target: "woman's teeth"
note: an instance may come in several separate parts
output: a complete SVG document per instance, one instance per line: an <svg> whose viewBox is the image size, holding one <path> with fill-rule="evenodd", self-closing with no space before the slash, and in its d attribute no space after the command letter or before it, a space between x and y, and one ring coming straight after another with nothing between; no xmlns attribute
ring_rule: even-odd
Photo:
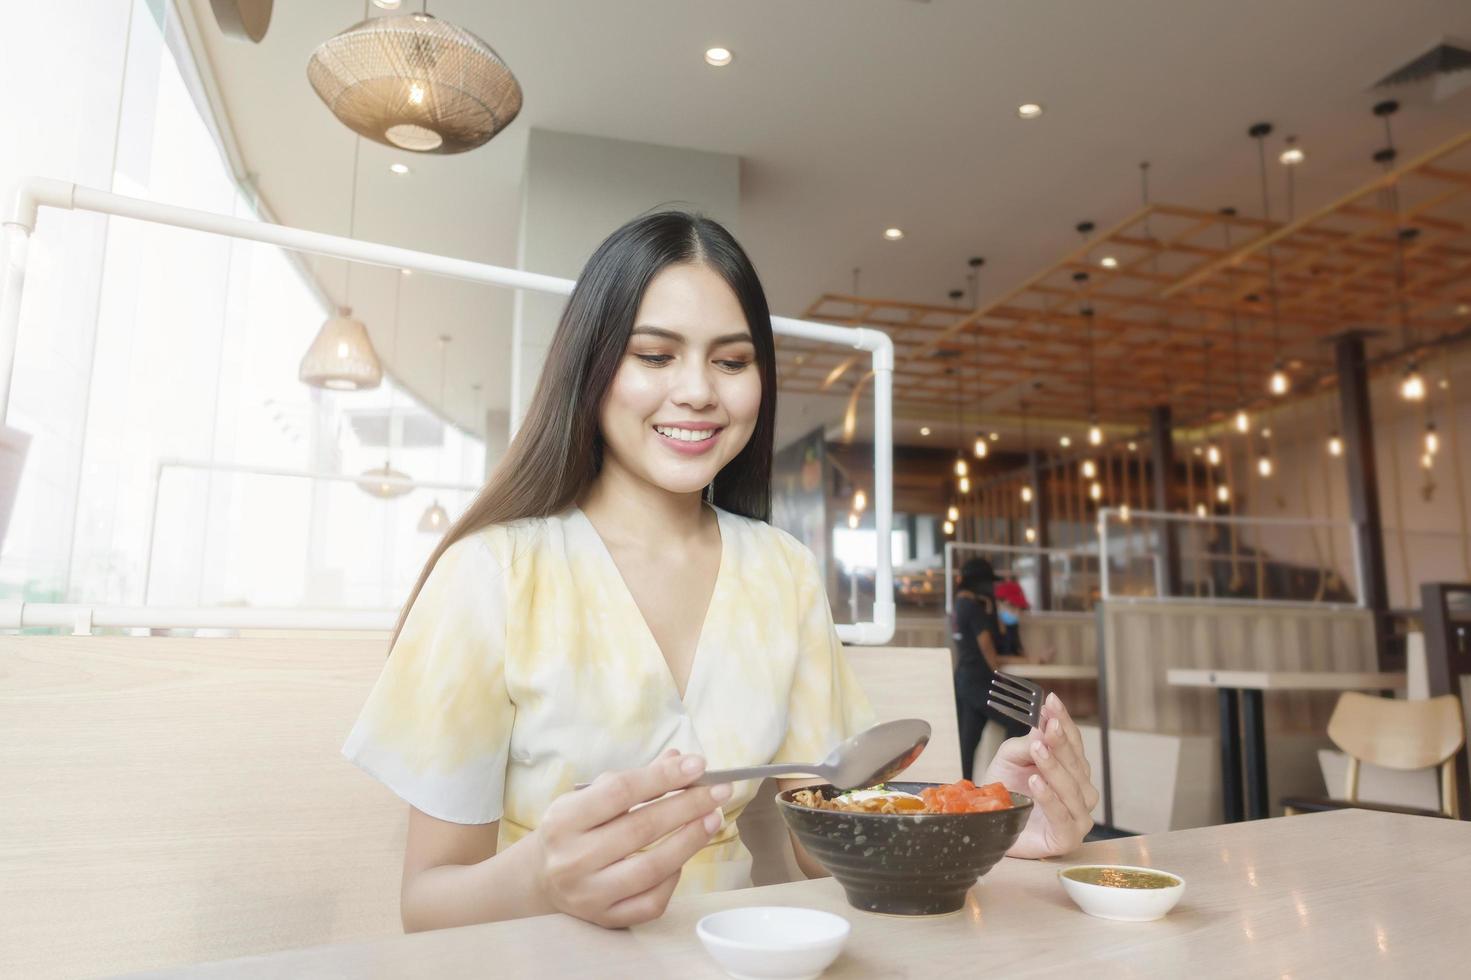
<svg viewBox="0 0 1471 980"><path fill-rule="evenodd" d="M713 437L718 430L713 429L707 430L692 430L658 426L654 426L657 432L666 437L683 441L694 442L704 441Z"/></svg>

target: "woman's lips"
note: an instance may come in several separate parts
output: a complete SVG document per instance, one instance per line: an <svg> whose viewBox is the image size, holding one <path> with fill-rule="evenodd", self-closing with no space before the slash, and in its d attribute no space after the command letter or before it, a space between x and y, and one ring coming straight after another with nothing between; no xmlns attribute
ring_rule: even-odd
<svg viewBox="0 0 1471 980"><path fill-rule="evenodd" d="M662 444L679 454L689 456L703 455L711 450L719 439L723 429L719 428L712 430L713 434L707 438L695 441L681 439L665 435L654 428L655 435Z"/></svg>

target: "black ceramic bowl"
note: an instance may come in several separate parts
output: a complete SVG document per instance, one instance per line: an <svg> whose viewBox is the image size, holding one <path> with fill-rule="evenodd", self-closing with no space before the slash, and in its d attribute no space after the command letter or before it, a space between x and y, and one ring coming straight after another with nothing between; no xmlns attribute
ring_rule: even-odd
<svg viewBox="0 0 1471 980"><path fill-rule="evenodd" d="M786 823L809 854L834 876L844 889L851 905L861 910L896 915L937 915L962 909L968 891L1018 839L1031 813L1032 800L1014 792L1009 810L955 814L877 814L814 809L792 803L793 789L778 794L778 807ZM915 794L933 783L887 782L888 788ZM832 785L814 786L828 799L838 794Z"/></svg>

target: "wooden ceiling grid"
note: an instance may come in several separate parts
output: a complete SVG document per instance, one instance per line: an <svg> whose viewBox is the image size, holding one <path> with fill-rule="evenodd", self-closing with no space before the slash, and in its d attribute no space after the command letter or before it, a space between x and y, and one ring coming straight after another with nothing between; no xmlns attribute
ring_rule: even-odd
<svg viewBox="0 0 1471 980"><path fill-rule="evenodd" d="M1471 132L1366 183L1323 208L1286 223L1162 203L1148 205L1084 241L1063 258L979 309L825 293L802 313L806 319L882 328L895 341L895 403L922 412L956 405L958 383L967 413L1015 412L1022 397L1039 418L1082 420L1095 408L1105 422L1139 424L1151 406L1169 403L1181 422L1200 421L1235 407L1238 401L1266 402L1265 379L1279 357L1299 379L1331 376L1331 347L1323 340L1350 328L1381 331L1371 348L1380 354L1398 349L1401 306L1417 346L1466 328L1471 307ZM777 350L782 390L847 394L865 377L865 358L822 345L782 339ZM1089 320L1092 328L1097 395L1089 400ZM1271 320L1271 281L1275 273L1278 327ZM1398 191L1397 213L1389 190Z"/></svg>

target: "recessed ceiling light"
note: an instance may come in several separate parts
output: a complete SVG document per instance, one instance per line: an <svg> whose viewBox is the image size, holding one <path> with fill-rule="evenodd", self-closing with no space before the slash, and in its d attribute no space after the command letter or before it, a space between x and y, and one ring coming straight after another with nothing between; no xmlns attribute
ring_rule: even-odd
<svg viewBox="0 0 1471 980"><path fill-rule="evenodd" d="M1118 264L1118 260L1114 256L1108 255L1099 260L1102 267L1112 269L1117 268Z"/></svg>
<svg viewBox="0 0 1471 980"><path fill-rule="evenodd" d="M922 426L920 429L921 436L928 436L932 433L930 427L926 426Z"/></svg>
<svg viewBox="0 0 1471 980"><path fill-rule="evenodd" d="M1028 120L1037 118L1044 112L1042 104L1032 103L1025 103L1018 106L1017 113L1020 118Z"/></svg>
<svg viewBox="0 0 1471 980"><path fill-rule="evenodd" d="M401 0L373 0L374 5L382 9L391 10L395 10L399 8L401 4Z"/></svg>
<svg viewBox="0 0 1471 980"><path fill-rule="evenodd" d="M402 276L410 276L414 273L409 269L405 268L401 270Z"/></svg>
<svg viewBox="0 0 1471 980"><path fill-rule="evenodd" d="M891 241L896 241L904 238L904 232L900 229L896 227L889 227L883 233L885 238Z"/></svg>
<svg viewBox="0 0 1471 980"><path fill-rule="evenodd" d="M396 175L405 175L411 172L408 165L398 162L396 162L389 165L390 172Z"/></svg>
<svg viewBox="0 0 1471 980"><path fill-rule="evenodd" d="M708 64L715 67L724 67L731 63L733 56L730 50L722 47L715 47L708 49L705 53L705 59Z"/></svg>

